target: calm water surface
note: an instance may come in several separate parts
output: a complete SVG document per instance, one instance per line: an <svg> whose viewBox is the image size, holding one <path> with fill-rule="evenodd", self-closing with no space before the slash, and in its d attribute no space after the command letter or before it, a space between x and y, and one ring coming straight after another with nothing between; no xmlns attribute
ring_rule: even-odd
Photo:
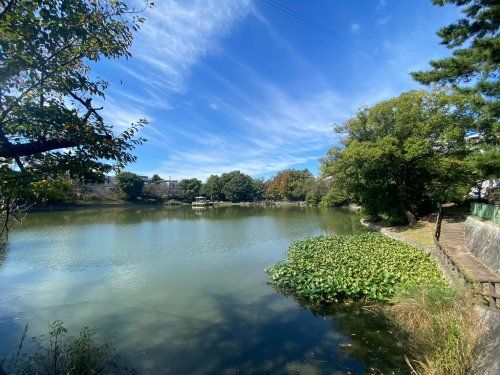
<svg viewBox="0 0 500 375"><path fill-rule="evenodd" d="M25 225L16 229L6 247L0 251L0 356L6 356L19 341L24 325L29 322L31 336L46 332L51 322L59 318L71 332L76 334L82 326L95 327L103 339L113 342L121 356L141 373L203 374L264 373L296 373L311 374L370 373L377 370L387 374L405 367L403 359L389 330L375 314L359 307L340 307L315 311L291 298L278 293L268 283L264 269L282 257L290 242L298 238L321 233L354 234L362 231L356 216L345 211L307 208L258 208L228 207L194 211L190 208L132 207L32 213L26 218Z"/></svg>

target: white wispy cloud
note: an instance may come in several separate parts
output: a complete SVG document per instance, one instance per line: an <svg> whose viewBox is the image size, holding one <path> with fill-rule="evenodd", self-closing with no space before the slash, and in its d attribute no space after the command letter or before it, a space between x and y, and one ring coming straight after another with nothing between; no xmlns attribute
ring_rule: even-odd
<svg viewBox="0 0 500 375"><path fill-rule="evenodd" d="M353 33L356 33L360 31L361 27L358 23L352 23L350 27L350 31Z"/></svg>
<svg viewBox="0 0 500 375"><path fill-rule="evenodd" d="M216 76L228 88L229 98L218 98L219 112L230 118L230 123L236 124L233 130L219 131L215 134L206 129L209 125L206 119L200 119L181 129L171 129L178 135L192 142L187 146L182 146L171 151L164 162L155 169L141 172L148 174L170 175L179 178L196 177L204 179L211 175L237 170L255 176L272 173L281 169L291 167L319 159L327 148L335 142L335 136L332 130L333 123L345 121L351 113L344 99L332 90L322 89L294 97L243 64L239 63L242 73L253 86L251 93L234 86L222 76ZM242 102L249 104L244 106L237 104ZM230 98L235 98L234 104Z"/></svg>
<svg viewBox="0 0 500 375"><path fill-rule="evenodd" d="M412 78L400 77L401 73L388 69L386 64L373 65L369 75L353 84L359 85L357 94L343 95L328 81L332 78L321 72L313 63L302 58L301 53L264 18L256 12L249 0L239 2L226 0L214 1L177 1L169 0L158 4L137 37L133 53L136 61L123 67L123 71L141 82L139 92L128 92L119 94L123 101L116 101L106 108L107 115L114 118L118 124L127 124L140 117L147 117L148 110L156 110L160 113L144 131L150 147L157 158L146 167L130 168L146 175L158 174L178 178L198 177L203 179L211 175L237 170L256 176L273 173L284 168L299 166L322 157L326 149L338 142L332 128L333 123L341 123L354 115L358 108L394 96ZM292 87L291 81L285 86L250 67L222 48L223 40L249 12L265 27L272 43L283 51L283 55L301 67L302 80L306 76L309 84ZM193 94L188 91L191 72L195 66L212 85ZM216 52L221 66L231 66L231 75L214 65L203 64L203 58ZM391 60L401 56L397 48L387 41L384 45L384 52ZM355 63L364 64L371 57L359 56ZM353 22L351 32L359 32L362 26ZM387 22L390 16L379 20L379 25ZM176 95L172 101L169 94Z"/></svg>
<svg viewBox="0 0 500 375"><path fill-rule="evenodd" d="M203 57L219 49L219 41L243 18L251 11L251 0L205 0L185 1L163 0L156 2L155 6L145 14L147 20L134 41L133 53L134 57L142 62L140 71L134 70L135 77L145 77L144 81L154 85L161 84L162 89L177 92L183 92L192 67Z"/></svg>
<svg viewBox="0 0 500 375"><path fill-rule="evenodd" d="M141 108L138 106L124 106L113 99L109 98L100 102L104 108L100 113L109 124L119 131L129 127L140 119L146 119L150 122L154 121L154 118Z"/></svg>
<svg viewBox="0 0 500 375"><path fill-rule="evenodd" d="M385 24L391 19L391 15L387 15L389 16L382 17L377 19L377 24L380 26Z"/></svg>
<svg viewBox="0 0 500 375"><path fill-rule="evenodd" d="M133 91L114 87L112 92L105 104L103 114L116 128L124 128L141 118L147 118L150 122L155 121L150 111L161 110L174 110L171 95L175 93L184 93L192 68L206 56L219 50L221 41L251 10L253 6L250 0L196 0L192 1L172 0L161 0L144 14L146 20L139 32L135 34L132 49L133 60L127 61L119 60L116 64L123 74L119 76L127 83L137 81ZM150 135L153 143L166 142L165 129L161 129L157 124L150 124L145 132ZM184 100L176 105L190 105L190 100ZM216 102L211 107L216 110Z"/></svg>

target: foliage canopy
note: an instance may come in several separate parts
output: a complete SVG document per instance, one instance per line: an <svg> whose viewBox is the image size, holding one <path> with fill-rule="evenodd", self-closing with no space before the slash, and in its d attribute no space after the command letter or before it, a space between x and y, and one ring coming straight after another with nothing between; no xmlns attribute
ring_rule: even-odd
<svg viewBox="0 0 500 375"><path fill-rule="evenodd" d="M199 195L201 190L202 182L195 178L190 179L184 179L179 182L179 187L181 196L184 202L191 202L195 200L195 197Z"/></svg>
<svg viewBox="0 0 500 375"><path fill-rule="evenodd" d="M137 158L130 152L145 140L137 137L137 130L147 122L143 119L118 134L111 124L105 121L94 101L102 103L108 83L92 74L91 65L103 58L129 57L133 33L143 21L138 11L121 1L41 0L18 0L5 2L0 17L0 153L1 195L13 197L33 181L69 174L73 178L88 180L100 180L113 169L118 170Z"/></svg>
<svg viewBox="0 0 500 375"><path fill-rule="evenodd" d="M141 177L133 173L129 172L122 172L115 175L117 187L121 190L127 199L134 199L140 196L142 192L144 186L144 182Z"/></svg>
<svg viewBox="0 0 500 375"><path fill-rule="evenodd" d="M467 101L460 95L449 95L445 92L410 91L390 100L360 110L357 115L336 130L345 135L342 148L332 148L324 159L321 167L323 174L333 176L335 186L341 186L351 200L361 205L370 219L376 220L383 219L392 223L401 223L407 221L408 213L423 214L432 209L434 204L438 202L461 199L468 191L470 184L474 177L472 168L464 159L468 152L465 136L474 121L468 109Z"/></svg>
<svg viewBox="0 0 500 375"><path fill-rule="evenodd" d="M314 184L314 177L308 169L300 170L286 169L276 174L269 182L265 192L266 196L276 199L294 201L305 200L308 190L312 188Z"/></svg>

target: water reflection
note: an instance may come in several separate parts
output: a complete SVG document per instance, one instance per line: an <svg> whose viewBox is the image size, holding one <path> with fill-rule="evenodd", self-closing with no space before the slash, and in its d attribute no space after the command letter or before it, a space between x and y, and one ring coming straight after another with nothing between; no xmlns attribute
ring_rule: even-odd
<svg viewBox="0 0 500 375"><path fill-rule="evenodd" d="M182 206L137 206L133 207L101 208L97 209L90 208L64 211L50 211L34 212L28 215L25 227L33 228L74 225L90 225L101 224L130 225L145 222L153 222L169 220L198 220L202 219L223 221L230 220L242 220L251 217L271 217L278 220L304 219L311 215L316 215L322 219L326 230L344 234L348 231L360 232L362 228L356 215L351 214L341 209L323 209L312 207L242 207L238 206L220 207L209 207L203 210L194 210L190 207Z"/></svg>
<svg viewBox="0 0 500 375"><path fill-rule="evenodd" d="M97 328L105 341L114 340L116 349L139 372L183 374L190 373L308 373L312 374L380 371L389 372L401 368L401 360L394 336L379 333L389 331L382 320L358 307L348 309L314 310L274 291L266 282L265 268L279 259L291 241L297 238L327 232L346 234L362 232L356 216L345 211L296 208L229 207L209 209L197 214L190 208L132 207L59 212L39 212L28 215L25 226L16 229L0 259L0 323L0 355L11 349L18 340L25 323L29 321L33 335L43 334L54 319L61 319L73 333L85 325Z"/></svg>
<svg viewBox="0 0 500 375"><path fill-rule="evenodd" d="M142 367L178 374L231 374L235 373L254 374L270 373L275 374L301 373L305 374L386 373L407 373L402 349L395 344L395 338L387 332L393 329L384 319L358 305L349 307L338 307L320 311L312 311L307 306L283 311L277 307L283 301L276 295L266 295L253 302L246 304L231 296L213 294L212 298L222 318L218 324L211 324L203 320L180 320L177 325L186 324L189 328L179 330L176 342L154 338L151 345L141 347L145 356L134 358L134 362ZM167 336L170 327L164 327Z"/></svg>

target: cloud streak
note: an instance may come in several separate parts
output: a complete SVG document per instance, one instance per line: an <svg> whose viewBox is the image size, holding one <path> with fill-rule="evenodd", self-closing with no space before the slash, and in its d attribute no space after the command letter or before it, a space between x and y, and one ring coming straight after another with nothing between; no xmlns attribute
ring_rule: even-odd
<svg viewBox="0 0 500 375"><path fill-rule="evenodd" d="M138 34L133 49L133 54L135 58L142 62L141 72L136 70L132 72L137 76L142 77L146 76L145 82L151 82L152 75L157 79L152 83L153 87L160 83L163 90L183 93L186 89L186 80L189 76L191 68L204 57L212 53L218 49L220 40L240 21L251 11L251 0L234 1L230 0L209 0L183 1L163 0L147 13L147 21Z"/></svg>

